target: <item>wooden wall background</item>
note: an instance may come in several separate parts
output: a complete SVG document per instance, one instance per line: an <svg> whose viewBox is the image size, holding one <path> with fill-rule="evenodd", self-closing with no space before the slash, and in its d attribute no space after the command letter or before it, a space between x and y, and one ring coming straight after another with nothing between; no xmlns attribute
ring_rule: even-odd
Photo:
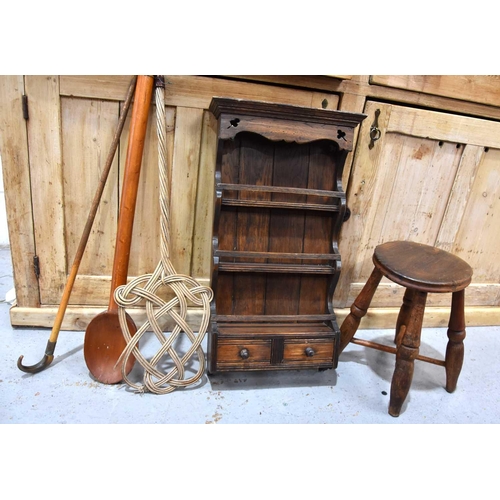
<svg viewBox="0 0 500 500"><path fill-rule="evenodd" d="M171 174L172 232L172 259L178 272L188 274L208 285L210 275L215 137L207 107L214 95L362 112L368 115L359 131L357 143L343 176L352 215L341 233L342 272L334 303L340 322L371 271L371 255L375 245L396 237L437 245L467 260L475 270L474 280L466 295L468 324L500 324L500 148L500 87L498 77L284 76L241 77L167 76L168 149ZM0 143L17 303L11 310L12 325L51 327L116 125L130 76L36 76L0 76ZM96 314L107 307L122 175L128 138L127 123L70 301L63 328L81 330ZM129 273L130 278L152 271L159 259L159 220L155 118L152 106L141 176ZM374 309L366 316L363 327L393 327L402 296L400 288L386 281L374 298ZM449 296L431 296L425 325L445 326L447 320ZM378 109L381 139L369 150L369 130ZM29 120L22 118L22 95L28 96ZM40 273L38 279L32 266L35 254L39 260Z"/></svg>

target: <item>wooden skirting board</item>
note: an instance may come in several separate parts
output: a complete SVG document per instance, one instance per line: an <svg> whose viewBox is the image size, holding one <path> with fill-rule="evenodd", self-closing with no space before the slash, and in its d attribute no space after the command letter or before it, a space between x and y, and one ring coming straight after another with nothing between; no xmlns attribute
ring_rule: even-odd
<svg viewBox="0 0 500 500"><path fill-rule="evenodd" d="M13 327L25 327L52 328L58 307L44 306L37 308L13 306L10 311L10 319ZM67 308L61 330L68 331L81 331L85 330L90 321L95 318L98 314L106 310L106 307L83 307L71 306ZM139 328L147 319L145 309L141 308L134 309L132 308L126 310ZM194 308L188 311L187 318L188 324L195 329L200 322L202 317L202 309ZM170 326L167 320L166 325ZM172 320L172 326L175 324Z"/></svg>
<svg viewBox="0 0 500 500"><path fill-rule="evenodd" d="M10 311L11 326L26 327L52 328L57 311L57 306L45 306L38 308L13 306ZM83 331L91 320L98 314L103 311L105 307L95 308L71 306L66 309L65 318L61 329L65 331ZM387 329L389 324L395 326L399 308L371 308L362 320L360 329ZM498 325L500 316L500 307L468 307L465 311L467 325L480 326L489 326ZM447 327L450 309L446 307L426 307L423 328L435 327ZM201 309L193 308L188 313L187 319L189 324L194 328L200 322L202 314ZM132 310L128 311L138 326L147 320L144 309ZM349 312L348 308L335 310L339 324L341 324Z"/></svg>

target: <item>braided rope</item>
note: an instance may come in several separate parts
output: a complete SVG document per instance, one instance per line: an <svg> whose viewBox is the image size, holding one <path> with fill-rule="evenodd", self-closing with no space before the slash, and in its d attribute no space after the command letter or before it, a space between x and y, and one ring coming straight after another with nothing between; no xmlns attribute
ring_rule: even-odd
<svg viewBox="0 0 500 500"><path fill-rule="evenodd" d="M205 370L205 357L201 345L208 328L210 316L210 302L214 296L211 289L201 285L193 278L185 275L177 274L170 260L170 246L169 181L168 177L167 158L166 113L164 101L164 88L160 85L156 85L156 112L157 120L161 223L161 260L153 273L140 276L115 290L114 297L118 307L118 313L121 329L127 344L115 366L121 364L123 380L138 392L150 392L158 394L167 394L180 387L186 387L193 384L201 378ZM144 303L147 319L134 335L130 333L126 318L126 308L138 305ZM139 342L145 333L152 329L161 346L155 355L148 361L139 350ZM131 381L126 372L127 361L131 354L144 369L143 384L137 384ZM202 321L196 334L187 321L188 303L203 307ZM183 334L190 340L191 346L183 356L179 356L174 347L176 342ZM189 378L185 378L185 367L195 353L200 364L197 373ZM169 356L174 365L166 375L157 367L164 356ZM158 319L168 316L174 321L175 325L171 332L164 332ZM174 297L168 301L163 300L157 293L161 287L166 287L174 292Z"/></svg>

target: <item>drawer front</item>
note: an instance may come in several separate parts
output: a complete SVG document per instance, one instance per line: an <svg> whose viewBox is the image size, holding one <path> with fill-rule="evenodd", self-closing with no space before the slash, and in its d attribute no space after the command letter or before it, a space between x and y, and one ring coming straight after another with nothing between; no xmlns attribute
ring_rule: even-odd
<svg viewBox="0 0 500 500"><path fill-rule="evenodd" d="M303 368L332 368L334 361L334 338L317 339L289 338L282 336L277 336L272 338L260 339L241 338L237 339L218 339L216 351L216 367L213 371L252 370L281 370Z"/></svg>
<svg viewBox="0 0 500 500"><path fill-rule="evenodd" d="M269 367L271 358L271 340L256 340L236 339L234 340L219 340L217 348L217 365L218 369L228 368L253 369Z"/></svg>
<svg viewBox="0 0 500 500"><path fill-rule="evenodd" d="M285 341L283 356L283 363L289 365L293 364L304 365L328 364L333 362L334 350L334 344L333 340L324 340L320 341L312 340L290 340Z"/></svg>

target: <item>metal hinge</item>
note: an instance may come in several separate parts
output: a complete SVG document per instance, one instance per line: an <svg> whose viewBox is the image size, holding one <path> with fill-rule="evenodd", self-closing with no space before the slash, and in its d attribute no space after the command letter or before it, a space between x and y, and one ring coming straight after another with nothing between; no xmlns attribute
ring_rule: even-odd
<svg viewBox="0 0 500 500"><path fill-rule="evenodd" d="M23 116L25 120L29 120L28 103L28 96L26 95L22 95L22 106Z"/></svg>
<svg viewBox="0 0 500 500"><path fill-rule="evenodd" d="M34 272L37 279L39 279L40 275L40 268L39 257L36 255L34 255L33 260Z"/></svg>

